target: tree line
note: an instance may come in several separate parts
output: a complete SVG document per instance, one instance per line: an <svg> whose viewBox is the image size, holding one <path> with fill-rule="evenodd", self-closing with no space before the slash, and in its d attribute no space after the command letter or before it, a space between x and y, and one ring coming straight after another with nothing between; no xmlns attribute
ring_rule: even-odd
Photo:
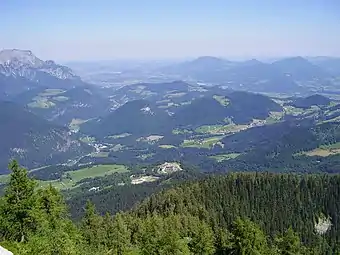
<svg viewBox="0 0 340 255"><path fill-rule="evenodd" d="M93 203L88 201L84 209L84 215L80 221L73 222L69 216L68 210L62 194L51 186L41 189L37 187L35 181L28 176L26 169L20 167L16 161L12 161L9 166L11 173L10 180L0 203L0 244L15 254L340 254L337 246L338 234L339 176L309 176L266 174L229 174L225 176L217 176L181 184L177 187L153 195L130 211L118 213L114 215L98 213ZM322 213L330 218L333 225L324 235L317 234L314 229L315 223Z"/></svg>

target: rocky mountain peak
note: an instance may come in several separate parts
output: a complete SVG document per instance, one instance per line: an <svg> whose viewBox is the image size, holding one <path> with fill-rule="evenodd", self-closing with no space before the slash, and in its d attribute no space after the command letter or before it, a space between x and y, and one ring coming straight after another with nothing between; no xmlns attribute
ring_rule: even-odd
<svg viewBox="0 0 340 255"><path fill-rule="evenodd" d="M6 49L2 51L0 51L0 64L6 65L10 65L12 63L17 63L22 65L26 65L35 68L37 68L43 65L44 61L38 58L29 50L10 49Z"/></svg>
<svg viewBox="0 0 340 255"><path fill-rule="evenodd" d="M56 78L65 80L68 79L80 79L73 72L70 68L56 64L53 60L44 61L34 55L30 50L10 49L6 49L1 51L0 52L0 73L4 74L5 76L22 77L26 78L30 80L39 80L39 75L48 74Z"/></svg>

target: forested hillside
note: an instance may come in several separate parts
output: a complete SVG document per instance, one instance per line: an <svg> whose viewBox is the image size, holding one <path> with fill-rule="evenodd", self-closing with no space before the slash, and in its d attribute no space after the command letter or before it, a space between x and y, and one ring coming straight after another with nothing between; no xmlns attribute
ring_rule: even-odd
<svg viewBox="0 0 340 255"><path fill-rule="evenodd" d="M33 168L39 167L43 165L60 163L75 158L92 151L91 147L79 141L69 133L69 130L41 118L22 107L10 102L0 102L0 137L1 141L0 146L0 174L4 173L8 162L12 158L20 159L23 164L28 167Z"/></svg>
<svg viewBox="0 0 340 255"><path fill-rule="evenodd" d="M4 196L0 199L0 244L16 254L269 254L338 254L340 177L336 175L303 175L258 173L232 174L207 178L199 181L182 184L177 187L154 195L128 212L102 216L96 212L94 205L90 202L86 204L84 217L76 224L69 219L64 200L60 193L51 186L43 189L37 189L34 180L28 178L27 172L14 161L9 165L12 172L10 181Z"/></svg>

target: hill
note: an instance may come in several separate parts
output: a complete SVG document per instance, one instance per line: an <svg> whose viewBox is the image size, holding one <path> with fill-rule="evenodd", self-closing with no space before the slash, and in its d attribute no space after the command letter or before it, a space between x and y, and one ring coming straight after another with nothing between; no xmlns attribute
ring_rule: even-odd
<svg viewBox="0 0 340 255"><path fill-rule="evenodd" d="M193 128L204 125L211 125L226 124L227 117L236 124L249 124L255 119L266 119L272 111L282 111L281 106L265 96L244 92L234 92L228 93L226 90L225 96L208 96L195 99L189 104L178 105L171 108L162 109L155 104L145 100L136 100L128 102L108 115L102 118L90 121L82 125L82 132L101 137L116 134L129 133L135 135L151 135L160 134L162 135L171 133L170 131L176 128L188 127Z"/></svg>
<svg viewBox="0 0 340 255"><path fill-rule="evenodd" d="M154 106L149 101L143 100L137 100L126 103L122 106L111 113L106 117L87 122L82 127L82 131L99 137L103 137L117 134L130 133L137 135L156 134L160 132L164 133L168 130L169 116L165 111L161 110Z"/></svg>
<svg viewBox="0 0 340 255"><path fill-rule="evenodd" d="M305 108L303 109L309 108L313 106L325 106L330 104L331 100L328 98L324 96L315 94L317 95L313 95L303 98L298 98L293 101L292 105L299 108Z"/></svg>
<svg viewBox="0 0 340 255"><path fill-rule="evenodd" d="M180 63L165 67L162 67L160 71L167 74L180 75L187 78L190 77L196 78L203 81L208 81L212 82L218 80L220 75L231 66L235 65L233 62L219 58L210 56L203 56L193 60Z"/></svg>
<svg viewBox="0 0 340 255"><path fill-rule="evenodd" d="M173 118L177 126L195 126L213 124L219 124L224 122L224 120L227 116L226 111L226 107L222 105L218 101L211 97L204 97L206 98L201 98L194 100L191 104L184 106L177 110Z"/></svg>
<svg viewBox="0 0 340 255"><path fill-rule="evenodd" d="M170 67L166 67L162 69L164 73L169 74L176 75L185 80L194 80L210 84L222 84L234 89L239 89L258 92L268 91L275 92L290 92L299 89L294 80L275 68L269 64L263 63L255 59L243 62L233 62L213 57L201 57L191 61L177 64Z"/></svg>
<svg viewBox="0 0 340 255"><path fill-rule="evenodd" d="M340 58L330 57L321 57L319 58L314 58L310 60L311 62L327 71L329 73L337 77L339 77L340 75Z"/></svg>
<svg viewBox="0 0 340 255"><path fill-rule="evenodd" d="M299 89L295 81L290 77L288 77L281 72L275 69L272 65L265 63L259 61L254 59L249 61L242 62L237 65L229 70L227 74L228 79L223 82L228 81L229 86L235 89L239 89L258 92L288 92L295 91L299 90Z"/></svg>
<svg viewBox="0 0 340 255"><path fill-rule="evenodd" d="M340 128L339 123L331 122L316 125L315 121L309 120L303 121L288 121L265 126L257 127L229 136L225 137L222 141L224 145L224 153L236 152L242 154L235 158L214 164L211 168L215 171L237 170L258 171L264 171L311 172L319 172L340 173L339 160L339 154L337 148L340 138L339 134Z"/></svg>
<svg viewBox="0 0 340 255"><path fill-rule="evenodd" d="M235 124L243 124L252 122L253 119L264 119L268 117L271 111L281 111L282 109L279 105L266 96L245 92L232 92L228 93L224 93L224 96L205 97L194 100L191 104L183 106L176 111L173 117L177 126L190 125L194 126L212 124L224 124L226 118L230 118Z"/></svg>
<svg viewBox="0 0 340 255"><path fill-rule="evenodd" d="M59 124L67 126L74 120L85 121L109 113L110 105L109 99L101 94L100 88L97 88L89 85L87 86L78 86L66 89L52 89L39 87L39 88L29 90L10 98L12 101L25 107L34 113L44 118Z"/></svg>
<svg viewBox="0 0 340 255"><path fill-rule="evenodd" d="M181 96L177 99L182 99L183 95L191 98L195 96L195 93L191 91L193 87L187 83L180 81L172 81L174 82L154 83L141 83L129 85L123 87L112 92L110 98L113 103L113 106L117 108L122 105L129 101L142 99L156 102L158 101L169 100L172 95L176 96L177 95ZM171 99L176 99L175 97Z"/></svg>
<svg viewBox="0 0 340 255"><path fill-rule="evenodd" d="M272 66L283 73L292 77L297 80L302 81L311 81L317 79L317 80L321 80L332 77L329 73L320 67L316 65L313 64L306 59L301 57L291 57L293 58L288 58L281 60L272 63Z"/></svg>
<svg viewBox="0 0 340 255"><path fill-rule="evenodd" d="M0 165L1 173L6 172L8 162L10 158L15 158L20 159L23 164L30 168L51 164L61 163L81 155L92 150L87 145L83 144L72 137L67 129L54 125L47 121L10 102L0 102L0 119L2 120L0 124L0 135L1 139L0 150Z"/></svg>

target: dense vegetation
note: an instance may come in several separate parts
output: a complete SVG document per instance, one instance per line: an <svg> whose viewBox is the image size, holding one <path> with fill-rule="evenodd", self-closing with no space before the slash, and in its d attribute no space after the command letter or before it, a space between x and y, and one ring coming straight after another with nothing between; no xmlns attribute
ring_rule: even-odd
<svg viewBox="0 0 340 255"><path fill-rule="evenodd" d="M10 102L0 102L0 136L1 140L0 149L0 174L5 169L10 158L19 158L25 166L33 168L48 164L54 164L78 157L84 153L90 152L93 149L77 140L69 134L68 129L61 127L41 118L19 106Z"/></svg>
<svg viewBox="0 0 340 255"><path fill-rule="evenodd" d="M226 145L224 150L247 152L235 159L215 164L214 170L219 171L223 169L252 170L266 170L283 171L306 172L326 172L337 173L340 171L339 164L339 155L335 154L328 157L318 156L307 156L302 153L318 148L323 145L330 145L335 144L340 141L340 127L338 123L326 123L318 125L308 121L302 122L289 121L272 125L250 129L232 136L226 137L223 141Z"/></svg>
<svg viewBox="0 0 340 255"><path fill-rule="evenodd" d="M233 174L213 177L196 182L183 184L178 187L152 196L132 211L111 216L107 214L100 216L91 202L87 203L84 216L80 222L75 224L69 219L66 206L60 193L51 186L44 189L36 189L34 180L29 178L26 170L22 168L14 161L9 165L12 172L10 182L0 203L0 244L17 254L338 254L337 242L339 234L339 176L308 176L265 174ZM332 225L320 234L315 231L315 224L322 220L330 221Z"/></svg>
<svg viewBox="0 0 340 255"><path fill-rule="evenodd" d="M319 95L316 94L316 95L309 96L305 98L298 98L293 101L292 105L296 107L301 108L307 109L313 106L324 106L330 104L331 100L325 96Z"/></svg>
<svg viewBox="0 0 340 255"><path fill-rule="evenodd" d="M166 105L166 109L171 111L171 114L152 101L142 100L134 100L126 103L108 115L102 118L90 121L82 125L81 131L95 136L102 139L106 136L116 134L129 133L133 135L170 134L173 129L186 126L193 127L210 124L226 124L225 119L230 118L237 124L249 124L255 119L265 119L269 116L271 111L281 111L282 107L273 101L268 97L261 95L244 92L234 92L224 91L219 95L208 95L200 94L205 97L195 99L193 95L189 96L189 104L180 105L185 101L181 95L179 105L172 101L170 105L177 105L173 110ZM158 100L168 101L167 97L182 93L175 91ZM219 102L216 96L225 99L225 104Z"/></svg>

